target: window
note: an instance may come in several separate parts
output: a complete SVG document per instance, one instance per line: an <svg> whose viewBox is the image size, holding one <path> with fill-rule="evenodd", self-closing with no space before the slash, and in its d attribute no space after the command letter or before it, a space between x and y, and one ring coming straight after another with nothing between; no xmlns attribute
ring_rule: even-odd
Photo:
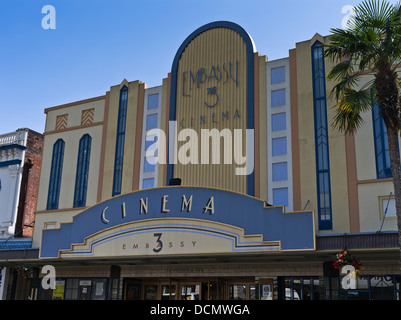
<svg viewBox="0 0 401 320"><path fill-rule="evenodd" d="M382 118L380 114L380 108L378 103L374 103L372 106L373 128L376 166L377 177L378 179L387 178L391 178L392 176L390 162L388 142L387 133L386 127Z"/></svg>
<svg viewBox="0 0 401 320"><path fill-rule="evenodd" d="M152 114L147 116L146 125L146 130L148 130L152 129L157 128L157 121L158 115L156 114Z"/></svg>
<svg viewBox="0 0 401 320"><path fill-rule="evenodd" d="M146 178L148 179L143 179L143 189L153 188L154 186L154 178Z"/></svg>
<svg viewBox="0 0 401 320"><path fill-rule="evenodd" d="M229 288L229 299L232 300L246 300L246 285L230 285Z"/></svg>
<svg viewBox="0 0 401 320"><path fill-rule="evenodd" d="M279 90L275 90L271 92L271 103L272 107L284 106L286 104L286 100L285 93L286 95L285 89L281 89Z"/></svg>
<svg viewBox="0 0 401 320"><path fill-rule="evenodd" d="M318 277L278 277L278 296L280 300L321 300L323 291Z"/></svg>
<svg viewBox="0 0 401 320"><path fill-rule="evenodd" d="M125 133L126 121L127 109L128 89L125 85L120 91L120 96L118 116L117 131L116 142L115 161L114 166L113 187L112 196L119 195L121 192L123 165L124 151Z"/></svg>
<svg viewBox="0 0 401 320"><path fill-rule="evenodd" d="M107 296L107 288L108 280L106 279L95 279L93 280L92 289L92 295L91 300L106 300Z"/></svg>
<svg viewBox="0 0 401 320"><path fill-rule="evenodd" d="M275 131L286 130L286 113L279 113L275 114L272 114L272 131Z"/></svg>
<svg viewBox="0 0 401 320"><path fill-rule="evenodd" d="M272 68L271 71L271 84L273 84L280 83L285 81L285 67L279 67L275 68Z"/></svg>
<svg viewBox="0 0 401 320"><path fill-rule="evenodd" d="M275 188L277 189L273 189L273 205L276 206L282 205L284 206L288 206L288 188Z"/></svg>
<svg viewBox="0 0 401 320"><path fill-rule="evenodd" d="M157 136L148 136L149 140L147 138L145 141L145 149L144 168L144 172L151 172L155 171L155 164L157 160L156 153L155 156L151 156L147 157L146 155L146 151L148 151L151 153L155 153L156 144L157 138Z"/></svg>
<svg viewBox="0 0 401 320"><path fill-rule="evenodd" d="M51 169L49 183L48 195L47 206L47 210L53 210L58 209L59 198L60 192L62 173L63 166L64 148L65 144L62 139L58 139L53 146L53 152L52 156Z"/></svg>
<svg viewBox="0 0 401 320"><path fill-rule="evenodd" d="M79 279L67 279L66 283L65 294L65 299L68 300L76 300L78 299L78 295Z"/></svg>
<svg viewBox="0 0 401 320"><path fill-rule="evenodd" d="M272 168L273 174L272 172L273 177L273 181L277 181L288 180L287 166L287 162L284 162L280 163L274 163L272 164Z"/></svg>
<svg viewBox="0 0 401 320"><path fill-rule="evenodd" d="M287 153L287 139L286 137L282 137L280 138L276 138L272 139L272 154L273 156L286 155Z"/></svg>
<svg viewBox="0 0 401 320"><path fill-rule="evenodd" d="M149 109L153 109L158 107L159 94L153 94L148 96L148 103L147 108Z"/></svg>
<svg viewBox="0 0 401 320"><path fill-rule="evenodd" d="M74 202L73 207L82 207L86 206L86 198L88 181L91 146L91 137L89 134L85 134L80 140L79 144L77 165L75 187L74 198Z"/></svg>
<svg viewBox="0 0 401 320"><path fill-rule="evenodd" d="M330 176L329 153L329 147L327 123L326 89L325 84L325 74L323 48L318 40L312 47L312 64L313 86L314 114L315 138L316 165L317 183L318 217L320 230L328 230L332 229L332 216L331 195Z"/></svg>
<svg viewBox="0 0 401 320"><path fill-rule="evenodd" d="M145 157L144 160L144 172L154 172L155 170L155 162L154 157Z"/></svg>

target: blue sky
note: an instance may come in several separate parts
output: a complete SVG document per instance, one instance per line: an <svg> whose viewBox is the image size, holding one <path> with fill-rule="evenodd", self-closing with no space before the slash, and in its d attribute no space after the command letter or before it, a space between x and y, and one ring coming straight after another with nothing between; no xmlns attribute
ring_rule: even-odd
<svg viewBox="0 0 401 320"><path fill-rule="evenodd" d="M170 71L173 58L180 45L191 32L209 22L220 20L232 21L242 26L253 38L257 51L273 60L288 56L288 50L294 48L296 43L309 39L317 32L327 36L331 27L340 27L346 13L341 12L344 6L357 4L361 1L341 0L195 0L4 0L0 10L0 134L11 132L24 127L43 133L45 121L45 108L102 95L112 86L120 83L125 77L128 81L141 80L151 87L160 85ZM42 7L46 5L53 5L56 11L56 29L42 29Z"/></svg>

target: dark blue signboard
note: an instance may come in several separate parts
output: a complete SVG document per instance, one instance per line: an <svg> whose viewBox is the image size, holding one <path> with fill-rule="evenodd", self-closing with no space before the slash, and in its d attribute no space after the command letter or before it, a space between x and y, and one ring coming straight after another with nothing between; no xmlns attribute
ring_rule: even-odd
<svg viewBox="0 0 401 320"><path fill-rule="evenodd" d="M72 223L62 223L59 229L43 230L40 258L54 258L59 257L59 250L69 250L73 244L83 244L86 238L107 229L130 223L142 222L151 219L157 219L159 225L168 218L178 218L193 219L195 225L197 221L206 220L213 223L230 225L243 229L245 235L263 235L263 241L278 241L282 244L280 250L315 250L314 213L309 211L288 213L284 211L284 207L268 207L265 202L250 196L224 190L209 188L172 186L168 187L149 189L122 195L100 203L83 211L75 216Z"/></svg>

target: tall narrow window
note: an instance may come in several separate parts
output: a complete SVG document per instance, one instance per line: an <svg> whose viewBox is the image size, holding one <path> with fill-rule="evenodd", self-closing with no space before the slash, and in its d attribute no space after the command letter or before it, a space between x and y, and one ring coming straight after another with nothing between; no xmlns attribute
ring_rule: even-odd
<svg viewBox="0 0 401 320"><path fill-rule="evenodd" d="M331 195L330 176L329 153L329 147L327 121L326 90L325 80L324 53L320 42L317 41L312 47L312 63L313 85L314 116L315 136L316 167L317 183L318 216L319 226L319 230L328 230L332 229L332 214Z"/></svg>
<svg viewBox="0 0 401 320"><path fill-rule="evenodd" d="M121 194L122 177L123 169L124 148L125 136L126 120L127 110L128 88L125 86L121 89L120 94L118 117L117 129L116 144L115 159L114 168L113 185L112 196Z"/></svg>
<svg viewBox="0 0 401 320"><path fill-rule="evenodd" d="M376 165L377 178L379 179L392 177L391 168L390 164L389 151L386 127L382 118L380 114L380 108L378 103L374 103L372 107L373 126L374 138L375 155Z"/></svg>
<svg viewBox="0 0 401 320"><path fill-rule="evenodd" d="M59 202L60 188L61 184L63 163L64 151L65 142L61 139L58 139L53 146L53 150L51 166L48 194L47 205L47 210L53 210L58 209Z"/></svg>
<svg viewBox="0 0 401 320"><path fill-rule="evenodd" d="M375 155L376 165L377 179L390 178L392 177L389 150L387 133L387 129L385 125L384 121L380 113L380 106L375 97L374 89L371 90L372 104L372 111L373 127L374 141ZM399 155L399 149L398 152Z"/></svg>
<svg viewBox="0 0 401 320"><path fill-rule="evenodd" d="M80 140L79 144L77 165L75 187L74 198L74 202L73 207L82 207L86 206L86 200L87 190L89 171L90 155L91 149L91 137L89 134L85 134Z"/></svg>

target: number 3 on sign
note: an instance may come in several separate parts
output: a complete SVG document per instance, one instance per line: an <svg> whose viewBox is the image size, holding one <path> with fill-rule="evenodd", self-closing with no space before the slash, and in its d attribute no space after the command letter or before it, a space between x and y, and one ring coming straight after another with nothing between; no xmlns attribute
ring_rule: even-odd
<svg viewBox="0 0 401 320"><path fill-rule="evenodd" d="M162 233L154 233L154 237L157 237L157 241L156 239L157 244L156 248L153 249L154 252L157 253L161 251L163 247L163 244L161 240Z"/></svg>

